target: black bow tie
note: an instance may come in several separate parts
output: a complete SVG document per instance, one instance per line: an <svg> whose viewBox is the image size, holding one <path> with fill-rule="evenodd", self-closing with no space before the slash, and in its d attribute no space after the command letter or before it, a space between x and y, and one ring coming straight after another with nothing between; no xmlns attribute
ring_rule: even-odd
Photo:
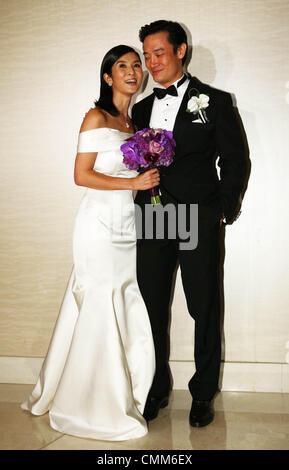
<svg viewBox="0 0 289 470"><path fill-rule="evenodd" d="M161 89L163 88L155 88L153 89L155 96L159 99L163 99L166 95L177 96L178 96L178 93L174 85L172 85L167 88Z"/></svg>
<svg viewBox="0 0 289 470"><path fill-rule="evenodd" d="M167 94L173 96L178 96L178 93L176 87L173 85L171 85L167 88L155 88L153 89L155 96L159 99L163 99ZM184 75L182 79L177 83L177 87L181 86L185 81L187 77Z"/></svg>

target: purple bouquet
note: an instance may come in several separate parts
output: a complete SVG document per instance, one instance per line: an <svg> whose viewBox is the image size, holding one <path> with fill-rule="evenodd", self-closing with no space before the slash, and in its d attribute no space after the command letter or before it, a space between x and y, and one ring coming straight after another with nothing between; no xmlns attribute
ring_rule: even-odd
<svg viewBox="0 0 289 470"><path fill-rule="evenodd" d="M173 138L173 132L162 129L157 129L145 128L139 131L138 131L123 144L120 148L124 156L123 162L128 169L132 169L141 172L160 166L168 166L172 163L175 152L176 141ZM151 195L151 204L161 204L159 192L159 186L150 189Z"/></svg>

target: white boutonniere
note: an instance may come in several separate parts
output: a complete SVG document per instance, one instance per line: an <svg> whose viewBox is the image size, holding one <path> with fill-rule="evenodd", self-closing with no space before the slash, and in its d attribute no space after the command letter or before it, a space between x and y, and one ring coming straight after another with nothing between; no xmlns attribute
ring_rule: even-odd
<svg viewBox="0 0 289 470"><path fill-rule="evenodd" d="M186 112L190 113L197 114L203 123L205 123L209 121L206 114L205 110L209 105L209 96L205 94L201 94L195 89L191 89L196 91L197 95L191 97L188 102Z"/></svg>

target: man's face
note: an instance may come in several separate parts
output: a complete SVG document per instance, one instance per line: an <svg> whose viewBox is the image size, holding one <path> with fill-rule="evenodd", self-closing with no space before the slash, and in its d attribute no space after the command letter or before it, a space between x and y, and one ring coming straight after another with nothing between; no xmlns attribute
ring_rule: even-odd
<svg viewBox="0 0 289 470"><path fill-rule="evenodd" d="M155 81L167 88L171 84L183 75L182 61L186 50L186 45L182 44L175 53L172 45L168 40L169 33L165 31L149 35L144 39L143 48L146 66Z"/></svg>

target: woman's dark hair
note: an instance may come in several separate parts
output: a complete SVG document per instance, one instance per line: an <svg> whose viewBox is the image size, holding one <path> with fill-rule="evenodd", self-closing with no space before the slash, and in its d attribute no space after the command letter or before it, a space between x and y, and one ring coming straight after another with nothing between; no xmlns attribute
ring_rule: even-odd
<svg viewBox="0 0 289 470"><path fill-rule="evenodd" d="M104 57L101 65L100 76L100 95L99 99L95 102L95 106L99 107L105 110L113 116L118 116L119 112L115 106L113 102L113 98L112 89L106 82L102 76L106 73L111 76L112 71L112 67L117 60L122 56L130 52L134 53L138 56L140 61L141 61L139 54L135 50L129 46L124 45L120 45L114 47L108 51Z"/></svg>
<svg viewBox="0 0 289 470"><path fill-rule="evenodd" d="M142 27L139 32L139 40L143 43L145 38L149 35L154 34L160 32L168 32L168 40L173 46L174 53L176 53L179 46L184 43L188 46L187 38L187 34L183 28L179 23L171 21L163 20L158 20ZM182 60L183 65L186 60L188 49L187 47L185 55Z"/></svg>

